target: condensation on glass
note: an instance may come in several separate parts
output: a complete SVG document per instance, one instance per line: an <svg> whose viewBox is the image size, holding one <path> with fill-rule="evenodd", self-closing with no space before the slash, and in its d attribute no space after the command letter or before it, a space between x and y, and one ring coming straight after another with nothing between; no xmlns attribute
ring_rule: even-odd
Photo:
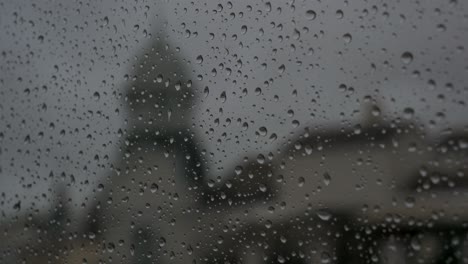
<svg viewBox="0 0 468 264"><path fill-rule="evenodd" d="M468 263L468 70L468 2L459 0L435 1L341 1L335 0L293 1L159 1L46 1L0 1L0 263L423 263Z"/></svg>

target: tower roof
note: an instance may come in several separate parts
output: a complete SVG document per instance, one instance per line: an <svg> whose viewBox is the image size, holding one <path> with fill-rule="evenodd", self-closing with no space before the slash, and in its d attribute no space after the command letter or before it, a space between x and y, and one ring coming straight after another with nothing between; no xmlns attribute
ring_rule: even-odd
<svg viewBox="0 0 468 264"><path fill-rule="evenodd" d="M137 63L133 67L133 76L129 80L126 87L126 103L128 107L130 123L138 129L151 129L156 128L160 129L173 130L178 127L186 127L188 116L192 103L194 97L192 83L190 76L190 72L180 51L170 43L165 33L161 30L159 36L153 41L148 44L139 55Z"/></svg>

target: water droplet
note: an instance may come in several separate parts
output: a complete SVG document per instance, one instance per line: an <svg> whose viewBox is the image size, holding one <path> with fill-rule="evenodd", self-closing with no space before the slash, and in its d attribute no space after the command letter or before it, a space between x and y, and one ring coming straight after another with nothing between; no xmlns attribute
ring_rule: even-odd
<svg viewBox="0 0 468 264"><path fill-rule="evenodd" d="M111 253L114 251L115 247L115 245L114 244L110 242L111 243L108 243L107 247L107 251Z"/></svg>
<svg viewBox="0 0 468 264"><path fill-rule="evenodd" d="M280 236L280 240L282 243L286 243L287 241L286 237L282 236Z"/></svg>
<svg viewBox="0 0 468 264"><path fill-rule="evenodd" d="M325 251L324 250L321 254L321 263L327 264L325 263L330 263L331 257L329 253Z"/></svg>
<svg viewBox="0 0 468 264"><path fill-rule="evenodd" d="M358 135L362 133L362 128L360 124L356 124L358 125L355 125L353 130L354 134Z"/></svg>
<svg viewBox="0 0 468 264"><path fill-rule="evenodd" d="M174 86L176 90L176 91L180 91L181 87L181 83L179 82L177 82Z"/></svg>
<svg viewBox="0 0 468 264"><path fill-rule="evenodd" d="M371 114L376 117L380 116L381 112L381 111L379 107L374 105L373 107L372 105Z"/></svg>
<svg viewBox="0 0 468 264"><path fill-rule="evenodd" d="M93 97L95 101L98 101L100 98L100 94L98 92L94 92Z"/></svg>
<svg viewBox="0 0 468 264"><path fill-rule="evenodd" d="M269 138L271 142L272 141L274 141L278 138L277 137L276 133L272 133Z"/></svg>
<svg viewBox="0 0 468 264"><path fill-rule="evenodd" d="M408 52L404 52L401 56L401 59L404 64L409 64L413 61L413 57L412 53Z"/></svg>
<svg viewBox="0 0 468 264"><path fill-rule="evenodd" d="M298 186L301 187L303 186L305 182L305 178L303 177L299 177L298 180Z"/></svg>
<svg viewBox="0 0 468 264"><path fill-rule="evenodd" d="M259 134L262 136L266 136L267 134L267 128L265 127L260 127L259 130Z"/></svg>
<svg viewBox="0 0 468 264"><path fill-rule="evenodd" d="M317 215L321 220L326 221L330 220L332 215L331 214L330 212L325 209L320 209L317 211Z"/></svg>
<svg viewBox="0 0 468 264"><path fill-rule="evenodd" d="M293 127L296 128L300 126L300 122L297 120L293 120L292 123Z"/></svg>
<svg viewBox="0 0 468 264"><path fill-rule="evenodd" d="M305 151L307 155L311 155L313 150L311 145L307 144L305 147Z"/></svg>
<svg viewBox="0 0 468 264"><path fill-rule="evenodd" d="M222 103L226 102L227 97L226 92L223 91L220 96L221 101Z"/></svg>
<svg viewBox="0 0 468 264"><path fill-rule="evenodd" d="M257 161L259 164L263 164L265 162L265 158L264 155L260 154L257 156Z"/></svg>
<svg viewBox="0 0 468 264"><path fill-rule="evenodd" d="M17 211L21 210L21 201L16 202L13 206L13 209Z"/></svg>
<svg viewBox="0 0 468 264"><path fill-rule="evenodd" d="M307 10L306 13L306 19L309 20L314 20L316 17L316 12L312 10Z"/></svg>
<svg viewBox="0 0 468 264"><path fill-rule="evenodd" d="M352 39L352 38L351 34L347 33L343 35L343 41L347 44L351 43Z"/></svg>
<svg viewBox="0 0 468 264"><path fill-rule="evenodd" d="M417 237L414 237L411 241L411 248L416 251L419 251L421 248L421 243Z"/></svg>
<svg viewBox="0 0 468 264"><path fill-rule="evenodd" d="M279 66L278 71L281 75L285 70L285 65L283 64Z"/></svg>
<svg viewBox="0 0 468 264"><path fill-rule="evenodd" d="M412 119L414 115L414 109L408 107L404 109L403 113L404 115L402 116L406 119Z"/></svg>
<svg viewBox="0 0 468 264"><path fill-rule="evenodd" d="M166 241L164 237L160 237L159 241L159 245L160 247L164 247L166 245Z"/></svg>
<svg viewBox="0 0 468 264"><path fill-rule="evenodd" d="M256 87L258 88L255 88L255 94L257 95L261 95L262 91L260 87Z"/></svg>
<svg viewBox="0 0 468 264"><path fill-rule="evenodd" d="M415 198L413 197L407 197L405 200L405 206L409 208L413 208L415 203Z"/></svg>
<svg viewBox="0 0 468 264"><path fill-rule="evenodd" d="M152 183L152 185L150 187L150 191L153 193L155 193L159 188L157 184L156 183Z"/></svg>
<svg viewBox="0 0 468 264"><path fill-rule="evenodd" d="M245 25L241 27L241 34L245 34L247 31L247 25L246 27Z"/></svg>
<svg viewBox="0 0 468 264"><path fill-rule="evenodd" d="M242 173L243 169L243 167L241 166L236 166L235 169L235 173L236 175L240 175Z"/></svg>
<svg viewBox="0 0 468 264"><path fill-rule="evenodd" d="M344 15L343 11L341 10L337 10L336 12L336 16L338 19L342 19Z"/></svg>
<svg viewBox="0 0 468 264"><path fill-rule="evenodd" d="M323 181L326 186L328 186L330 184L331 180L331 177L326 171L323 175Z"/></svg>
<svg viewBox="0 0 468 264"><path fill-rule="evenodd" d="M203 57L204 56L200 55L196 57L196 63L199 64L203 63Z"/></svg>

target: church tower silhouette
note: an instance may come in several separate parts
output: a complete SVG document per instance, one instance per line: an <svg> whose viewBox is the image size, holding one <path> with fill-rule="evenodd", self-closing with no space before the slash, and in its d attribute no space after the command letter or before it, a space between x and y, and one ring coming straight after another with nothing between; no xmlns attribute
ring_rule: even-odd
<svg viewBox="0 0 468 264"><path fill-rule="evenodd" d="M166 33L160 31L157 38L141 51L136 63L133 67L125 85L124 103L127 109L126 127L121 134L123 138L119 156L101 189L87 221L90 231L99 237L104 252L107 251L114 260L120 259L124 262L136 263L157 262L175 258L180 250L180 243L185 240L174 229L180 219L189 220L183 215L202 206L204 183L204 171L199 148L190 121L196 87L191 79L189 67L178 49L171 45ZM124 240L126 247L116 246Z"/></svg>

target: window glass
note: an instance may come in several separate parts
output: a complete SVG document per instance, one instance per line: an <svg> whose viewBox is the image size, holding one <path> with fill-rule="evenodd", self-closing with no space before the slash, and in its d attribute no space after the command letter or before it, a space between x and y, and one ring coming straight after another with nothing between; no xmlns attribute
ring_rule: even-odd
<svg viewBox="0 0 468 264"><path fill-rule="evenodd" d="M468 71L468 2L460 0L426 1L357 0L217 1L148 0L52 1L17 0L0 2L0 263L436 263L468 263Z"/></svg>

